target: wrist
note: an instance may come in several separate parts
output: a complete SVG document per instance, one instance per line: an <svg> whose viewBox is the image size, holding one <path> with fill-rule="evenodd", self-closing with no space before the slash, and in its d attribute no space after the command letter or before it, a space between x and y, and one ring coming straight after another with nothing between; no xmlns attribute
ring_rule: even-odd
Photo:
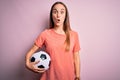
<svg viewBox="0 0 120 80"><path fill-rule="evenodd" d="M75 80L80 80L80 77L75 77Z"/></svg>
<svg viewBox="0 0 120 80"><path fill-rule="evenodd" d="M29 70L30 68L30 64L29 60L26 60L26 66Z"/></svg>

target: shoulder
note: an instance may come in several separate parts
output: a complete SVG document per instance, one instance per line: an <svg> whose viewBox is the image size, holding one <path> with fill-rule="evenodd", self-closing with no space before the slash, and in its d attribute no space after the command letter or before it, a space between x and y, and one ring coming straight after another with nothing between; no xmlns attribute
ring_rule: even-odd
<svg viewBox="0 0 120 80"><path fill-rule="evenodd" d="M76 31L72 30L70 32L71 37L72 36L78 36L78 33Z"/></svg>
<svg viewBox="0 0 120 80"><path fill-rule="evenodd" d="M44 35L49 34L51 31L51 29L46 29L44 30L39 34Z"/></svg>
<svg viewBox="0 0 120 80"><path fill-rule="evenodd" d="M50 33L51 35L51 30L50 29L47 29L43 30L43 31L39 33L38 38L47 39L45 38L49 37Z"/></svg>

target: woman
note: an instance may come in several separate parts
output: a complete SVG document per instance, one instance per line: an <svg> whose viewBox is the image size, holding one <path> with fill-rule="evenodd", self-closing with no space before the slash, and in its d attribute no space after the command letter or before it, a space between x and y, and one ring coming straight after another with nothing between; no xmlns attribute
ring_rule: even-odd
<svg viewBox="0 0 120 80"><path fill-rule="evenodd" d="M35 43L28 53L26 55L26 67L35 72L42 73L42 76L40 80L80 80L80 62L79 51L80 49L78 37L77 33L75 31L71 30L69 21L69 17L67 8L64 3L60 2L55 2L51 8L50 15L50 28L42 32L35 41ZM30 62L30 58L33 53L43 46L44 44L45 46L45 51L49 54L51 58L51 62L50 67L49 69L45 71L43 68L37 68L33 66L39 62L40 61L34 62Z"/></svg>

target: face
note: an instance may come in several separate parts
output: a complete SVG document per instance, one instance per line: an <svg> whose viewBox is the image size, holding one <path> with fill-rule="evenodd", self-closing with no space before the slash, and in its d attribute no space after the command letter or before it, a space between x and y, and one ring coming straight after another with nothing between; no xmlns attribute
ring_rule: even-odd
<svg viewBox="0 0 120 80"><path fill-rule="evenodd" d="M57 4L53 7L52 14L52 18L55 25L56 26L63 26L65 18L66 12L66 11L65 7L61 4Z"/></svg>

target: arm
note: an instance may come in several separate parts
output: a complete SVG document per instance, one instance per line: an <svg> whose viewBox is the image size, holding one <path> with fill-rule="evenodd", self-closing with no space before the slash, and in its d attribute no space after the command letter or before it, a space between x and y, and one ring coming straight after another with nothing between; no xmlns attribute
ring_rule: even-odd
<svg viewBox="0 0 120 80"><path fill-rule="evenodd" d="M33 46L28 52L25 57L26 61L26 65L28 69L29 68L30 58L33 54L35 52L40 48L35 45L33 45Z"/></svg>
<svg viewBox="0 0 120 80"><path fill-rule="evenodd" d="M75 78L76 76L75 80L80 80L80 57L79 52L75 52L74 55L74 59L75 71L75 76L76 74Z"/></svg>
<svg viewBox="0 0 120 80"><path fill-rule="evenodd" d="M34 52L35 52L40 48L34 44L33 46L28 52L25 57L26 63L26 67L31 70L35 72L41 73L45 71L45 70L41 68L40 70L40 68L36 68L34 65L38 63L40 61L34 62L30 62L30 57L31 59L32 54L34 54Z"/></svg>

